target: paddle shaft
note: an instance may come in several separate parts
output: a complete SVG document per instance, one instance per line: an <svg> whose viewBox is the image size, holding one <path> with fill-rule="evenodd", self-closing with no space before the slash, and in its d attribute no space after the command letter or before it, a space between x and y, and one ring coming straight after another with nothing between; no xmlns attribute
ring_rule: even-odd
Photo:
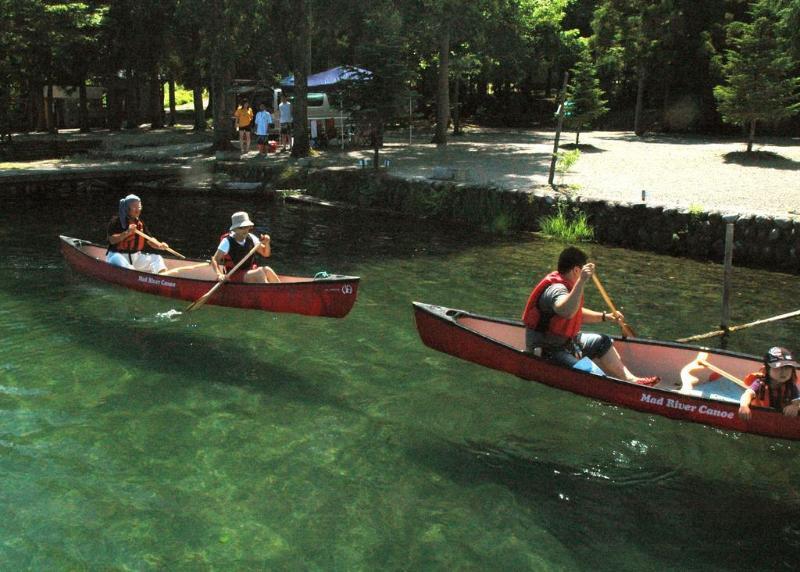
<svg viewBox="0 0 800 572"><path fill-rule="evenodd" d="M154 238L138 230L133 231L138 235L147 240L160 243L161 242ZM174 250L169 247L166 247L165 250L182 259L186 258L185 256Z"/></svg>
<svg viewBox="0 0 800 572"><path fill-rule="evenodd" d="M595 285L609 308L615 316L618 312L613 302L600 281L597 275L593 272L592 278ZM619 324L624 337L637 337L634 331L625 321L620 321Z"/></svg>
<svg viewBox="0 0 800 572"><path fill-rule="evenodd" d="M764 319L758 320L748 323L730 327L726 330L716 330L702 334L676 340L679 342L687 342L700 340L722 335L739 330L751 327L785 319L797 316L800 316L800 310L795 311L779 315Z"/></svg>
<svg viewBox="0 0 800 572"><path fill-rule="evenodd" d="M747 389L748 387L743 381L732 374L715 366L704 359L698 359L697 363L735 383L743 388Z"/></svg>
<svg viewBox="0 0 800 572"><path fill-rule="evenodd" d="M203 262L201 263L192 264L184 266L176 267L161 273L162 276L167 275L176 274L180 272L199 268L211 265L209 262Z"/></svg>
<svg viewBox="0 0 800 572"><path fill-rule="evenodd" d="M209 298L221 287L228 281L228 277L232 275L241 268L242 265L252 257L261 246L261 242L258 242L245 257L242 258L223 279L210 289L209 291L187 307L186 311L188 312L193 311L204 305Z"/></svg>

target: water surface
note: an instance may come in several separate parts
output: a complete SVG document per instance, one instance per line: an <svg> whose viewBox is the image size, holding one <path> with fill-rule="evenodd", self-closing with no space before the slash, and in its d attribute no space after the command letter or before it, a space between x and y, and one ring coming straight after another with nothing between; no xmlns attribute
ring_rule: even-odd
<svg viewBox="0 0 800 572"><path fill-rule="evenodd" d="M421 300L499 316L519 316L535 279L549 270L562 246L525 235L496 237L453 226L270 203L261 198L143 192L144 216L155 235L191 257L209 257L233 210L245 209L273 235L273 266L279 273L310 274L323 270L363 277L356 308L343 321L207 307L191 315L171 315L184 304L92 281L68 271L58 250L58 233L100 241L121 192L54 192L0 194L0 435L0 559L4 569L337 570L487 570L794 569L800 547L800 465L796 443L727 432L617 408L470 364L423 347L414 328L410 300ZM719 322L720 266L589 245L607 289L641 335L667 340L712 329ZM800 294L797 277L736 269L733 322L740 323L796 309ZM799 322L786 321L737 333L728 347L757 355L774 343L798 347ZM600 296L591 288L586 304L601 309Z"/></svg>

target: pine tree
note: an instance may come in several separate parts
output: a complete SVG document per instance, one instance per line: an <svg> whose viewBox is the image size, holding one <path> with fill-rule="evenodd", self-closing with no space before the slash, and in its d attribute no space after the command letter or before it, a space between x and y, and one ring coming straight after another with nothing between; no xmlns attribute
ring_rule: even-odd
<svg viewBox="0 0 800 572"><path fill-rule="evenodd" d="M577 147L581 130L608 111L605 105L607 101L603 99L604 93L600 87L594 63L587 45L583 42L580 58L570 72L571 81L567 91L566 123L568 127L576 131L575 144Z"/></svg>
<svg viewBox="0 0 800 572"><path fill-rule="evenodd" d="M793 63L784 39L779 36L775 0L756 0L751 9L752 22L731 22L726 28L729 48L725 52L722 68L725 85L715 86L714 93L724 122L749 126L746 152L751 153L757 121L776 121L790 116L800 110L799 93L800 79L792 74Z"/></svg>

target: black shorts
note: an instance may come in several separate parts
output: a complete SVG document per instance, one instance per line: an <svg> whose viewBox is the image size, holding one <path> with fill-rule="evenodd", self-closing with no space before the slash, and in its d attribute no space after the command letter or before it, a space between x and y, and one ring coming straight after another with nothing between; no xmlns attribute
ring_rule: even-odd
<svg viewBox="0 0 800 572"><path fill-rule="evenodd" d="M249 132L251 131L251 127L249 125L245 127L239 127L239 132Z"/></svg>
<svg viewBox="0 0 800 572"><path fill-rule="evenodd" d="M266 144L268 139L268 135L258 135L257 138L257 144L261 145Z"/></svg>
<svg viewBox="0 0 800 572"><path fill-rule="evenodd" d="M289 122L291 123L285 123L281 124L281 134L290 134L292 131L292 127L293 123Z"/></svg>

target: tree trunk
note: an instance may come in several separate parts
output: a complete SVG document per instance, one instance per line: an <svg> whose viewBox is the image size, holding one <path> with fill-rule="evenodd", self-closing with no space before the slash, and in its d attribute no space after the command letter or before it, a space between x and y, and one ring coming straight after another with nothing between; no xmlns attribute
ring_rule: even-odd
<svg viewBox="0 0 800 572"><path fill-rule="evenodd" d="M447 129L450 117L449 86L449 62L450 40L450 32L449 25L445 24L440 36L439 51L439 61L437 91L437 122L434 137L432 142L444 147L447 143Z"/></svg>
<svg viewBox="0 0 800 572"><path fill-rule="evenodd" d="M212 75L212 87L211 91L212 95L214 118L214 149L218 151L227 151L233 148L231 141L234 137L233 126L231 115L235 107L235 102L232 94L227 93L227 90L231 84L231 76L232 72L229 66L223 66L218 68L221 72Z"/></svg>
<svg viewBox="0 0 800 572"><path fill-rule="evenodd" d="M171 127L175 126L176 122L176 106L175 87L175 83L174 79L170 77L168 82L169 104L169 126Z"/></svg>
<svg viewBox="0 0 800 572"><path fill-rule="evenodd" d="M53 87L52 82L48 82L47 93L45 104L45 108L46 128L49 133L57 133L57 128L54 113L54 106Z"/></svg>
<svg viewBox="0 0 800 572"><path fill-rule="evenodd" d="M88 111L87 93L85 77L80 79L79 86L79 131L85 133L90 131Z"/></svg>
<svg viewBox="0 0 800 572"><path fill-rule="evenodd" d="M307 82L310 61L310 8L308 0L296 0L295 5L295 24L296 28L294 52L295 100L292 109L294 141L292 147L291 156L296 158L308 157L310 150L308 131L307 95L308 91Z"/></svg>
<svg viewBox="0 0 800 572"><path fill-rule="evenodd" d="M452 108L453 108L453 135L461 135L462 133L460 125L460 113L461 109L460 96L460 78L457 74L454 80Z"/></svg>
<svg viewBox="0 0 800 572"><path fill-rule="evenodd" d="M754 141L756 126L756 119L751 119L749 128L747 144L747 148L746 152L751 154Z"/></svg>
<svg viewBox="0 0 800 572"><path fill-rule="evenodd" d="M551 97L553 78L555 66L550 66L547 71L546 76L546 80L544 92L544 97L547 98Z"/></svg>
<svg viewBox="0 0 800 572"><path fill-rule="evenodd" d="M203 105L203 87L199 81L193 85L194 126L194 131L204 131L206 128L205 111Z"/></svg>
<svg viewBox="0 0 800 572"><path fill-rule="evenodd" d="M379 127L376 123L375 125L373 125L371 137L372 141L371 141L373 148L373 168L376 172L379 168L379 156L382 138L379 134Z"/></svg>
<svg viewBox="0 0 800 572"><path fill-rule="evenodd" d="M125 112L125 128L130 129L138 127L138 107L136 83L137 79L133 77L133 71L128 68L126 76Z"/></svg>
<svg viewBox="0 0 800 572"><path fill-rule="evenodd" d="M112 130L116 131L120 130L122 123L122 100L119 94L116 83L112 80L108 88L107 93L106 118L106 127Z"/></svg>
<svg viewBox="0 0 800 572"><path fill-rule="evenodd" d="M580 129L577 129L576 132L576 138L575 143L576 149L577 149L579 145L579 141Z"/></svg>
<svg viewBox="0 0 800 572"><path fill-rule="evenodd" d="M154 70L148 83L149 91L149 112L151 129L158 129L163 128L163 104L162 85L157 70Z"/></svg>
<svg viewBox="0 0 800 572"><path fill-rule="evenodd" d="M641 136L644 135L644 130L642 114L645 85L647 72L646 67L642 64L640 64L637 69L638 73L638 80L636 101L635 106L634 131L637 136Z"/></svg>
<svg viewBox="0 0 800 572"><path fill-rule="evenodd" d="M38 82L34 82L31 91L31 108L32 112L31 123L31 131L47 131L45 104L43 92L44 86Z"/></svg>

